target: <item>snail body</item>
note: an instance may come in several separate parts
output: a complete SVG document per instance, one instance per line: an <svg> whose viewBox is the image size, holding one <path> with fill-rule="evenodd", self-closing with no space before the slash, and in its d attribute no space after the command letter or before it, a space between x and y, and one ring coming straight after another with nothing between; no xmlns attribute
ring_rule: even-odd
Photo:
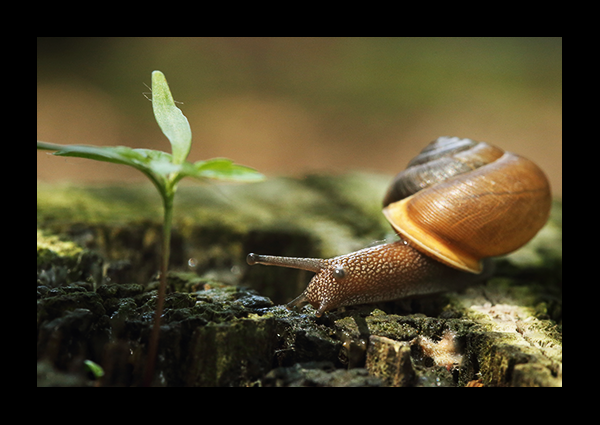
<svg viewBox="0 0 600 425"><path fill-rule="evenodd" d="M385 301L454 289L456 284L476 280L486 274L485 259L510 253L524 245L541 229L548 219L551 203L550 186L544 173L531 161L486 143L465 139L442 137L431 143L396 176L383 201L383 213L401 239L396 242L380 245L330 259L306 259L248 254L248 264L276 265L307 270L317 273L302 294L287 306L293 306L308 302L317 310L317 315L342 306Z"/></svg>

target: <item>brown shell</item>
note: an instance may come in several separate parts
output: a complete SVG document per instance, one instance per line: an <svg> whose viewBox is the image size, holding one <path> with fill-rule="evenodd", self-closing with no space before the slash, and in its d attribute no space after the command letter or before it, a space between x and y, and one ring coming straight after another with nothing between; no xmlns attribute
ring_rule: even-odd
<svg viewBox="0 0 600 425"><path fill-rule="evenodd" d="M551 203L550 186L544 173L531 161L493 146L464 139L442 137L431 143L409 164L408 168L396 177L385 198L383 212L396 231L415 245L418 249L450 266L475 273L482 272L480 263L483 258L507 254L519 248L526 243L541 229L548 219Z"/></svg>

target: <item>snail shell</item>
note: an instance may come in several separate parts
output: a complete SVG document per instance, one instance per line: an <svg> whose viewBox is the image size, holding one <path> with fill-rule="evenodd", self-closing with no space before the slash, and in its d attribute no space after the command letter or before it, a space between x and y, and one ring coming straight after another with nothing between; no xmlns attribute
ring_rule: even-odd
<svg viewBox="0 0 600 425"><path fill-rule="evenodd" d="M541 169L530 160L488 144L467 139L441 137L427 146L419 155L410 162L407 169L397 175L384 199L384 214L396 231L421 251L450 266L474 273L481 273L481 259L507 254L519 248L527 242L541 229L548 219L551 205L551 196L549 183Z"/></svg>

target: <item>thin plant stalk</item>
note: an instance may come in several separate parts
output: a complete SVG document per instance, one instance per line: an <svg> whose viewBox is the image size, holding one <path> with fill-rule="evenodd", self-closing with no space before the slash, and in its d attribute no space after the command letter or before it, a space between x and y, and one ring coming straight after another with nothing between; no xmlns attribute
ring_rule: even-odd
<svg viewBox="0 0 600 425"><path fill-rule="evenodd" d="M164 303L166 295L166 279L170 255L170 244L173 210L173 196L167 196L163 198L164 212L164 216L162 242L162 251L158 293L154 321L150 339L146 367L143 384L145 386L150 386L152 383L156 361L160 334L160 329L164 307Z"/></svg>

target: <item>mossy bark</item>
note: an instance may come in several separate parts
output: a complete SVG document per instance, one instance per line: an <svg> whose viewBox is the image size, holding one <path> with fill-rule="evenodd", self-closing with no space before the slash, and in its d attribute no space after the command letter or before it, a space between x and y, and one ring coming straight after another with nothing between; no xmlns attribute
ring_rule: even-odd
<svg viewBox="0 0 600 425"><path fill-rule="evenodd" d="M555 202L550 223L523 249L496 262L496 272L488 282L463 291L404 301L349 307L316 318L310 305L295 313L280 306L304 290L311 273L271 267L247 267L245 257L248 252L296 256L332 257L395 237L379 210L388 177L357 174L336 177L312 176L302 179L279 178L253 185L181 186L176 197L169 282L154 385L371 386L558 386L562 385L562 241L561 204ZM141 385L156 296L156 274L160 259L161 204L152 187L78 187L38 184L38 385ZM100 381L93 382L83 364L89 358L106 370Z"/></svg>

